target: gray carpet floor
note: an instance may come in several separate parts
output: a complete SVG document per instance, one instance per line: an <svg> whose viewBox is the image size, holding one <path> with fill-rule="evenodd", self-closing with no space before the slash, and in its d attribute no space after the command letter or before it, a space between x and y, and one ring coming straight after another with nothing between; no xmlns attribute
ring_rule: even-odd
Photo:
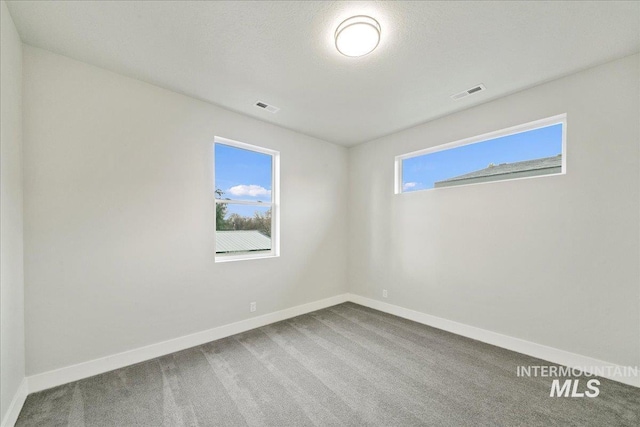
<svg viewBox="0 0 640 427"><path fill-rule="evenodd" d="M516 367L520 365L551 365L544 361L469 339L350 303L345 303L152 360L37 393L29 395L16 426L410 426L640 426L640 389L601 379L600 394L597 398L549 397L551 378L517 378Z"/></svg>

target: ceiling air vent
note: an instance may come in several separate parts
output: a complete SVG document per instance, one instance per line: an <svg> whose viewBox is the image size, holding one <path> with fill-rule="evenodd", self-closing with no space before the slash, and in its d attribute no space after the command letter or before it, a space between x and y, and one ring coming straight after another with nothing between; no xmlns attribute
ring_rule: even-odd
<svg viewBox="0 0 640 427"><path fill-rule="evenodd" d="M256 101L255 106L259 108L267 111L271 113L276 113L281 109L279 108L261 101Z"/></svg>
<svg viewBox="0 0 640 427"><path fill-rule="evenodd" d="M450 96L454 100L458 100L473 94L486 90L485 86L482 83L471 88L459 93Z"/></svg>

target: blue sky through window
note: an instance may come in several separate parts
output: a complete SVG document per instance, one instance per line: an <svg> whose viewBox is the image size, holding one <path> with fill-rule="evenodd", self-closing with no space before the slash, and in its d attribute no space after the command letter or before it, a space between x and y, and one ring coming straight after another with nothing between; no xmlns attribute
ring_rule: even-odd
<svg viewBox="0 0 640 427"><path fill-rule="evenodd" d="M222 198L234 200L255 201L260 201L268 203L271 201L272 181L272 156L270 155L234 147L216 142L215 147L215 186L224 192ZM234 205L232 211L246 216L253 216L256 206Z"/></svg>
<svg viewBox="0 0 640 427"><path fill-rule="evenodd" d="M491 163L497 164L508 163L554 156L562 153L562 124L556 124L511 135L488 140L454 148L427 154L403 160L402 169L403 192L415 191L433 188L436 182L485 168Z"/></svg>

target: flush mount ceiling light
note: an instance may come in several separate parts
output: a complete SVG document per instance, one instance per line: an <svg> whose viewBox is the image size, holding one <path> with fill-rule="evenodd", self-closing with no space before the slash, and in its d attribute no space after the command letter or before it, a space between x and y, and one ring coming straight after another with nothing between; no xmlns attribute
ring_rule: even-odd
<svg viewBox="0 0 640 427"><path fill-rule="evenodd" d="M381 28L379 23L374 19L368 16L361 15L349 18L342 22L338 27L335 33L335 43L337 50L345 56L354 57L363 56L371 52L378 46L380 39Z"/></svg>

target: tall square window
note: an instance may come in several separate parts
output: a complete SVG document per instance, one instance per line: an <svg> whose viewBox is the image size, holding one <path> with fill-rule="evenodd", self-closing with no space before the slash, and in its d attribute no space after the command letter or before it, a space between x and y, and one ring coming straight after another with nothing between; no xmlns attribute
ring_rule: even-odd
<svg viewBox="0 0 640 427"><path fill-rule="evenodd" d="M556 116L427 149L421 150L396 157L396 194L424 190L500 181L562 174L566 173L566 114Z"/></svg>
<svg viewBox="0 0 640 427"><path fill-rule="evenodd" d="M279 173L279 152L272 150L223 138L216 137L214 147L214 178L216 262L279 256L279 197L278 193Z"/></svg>

